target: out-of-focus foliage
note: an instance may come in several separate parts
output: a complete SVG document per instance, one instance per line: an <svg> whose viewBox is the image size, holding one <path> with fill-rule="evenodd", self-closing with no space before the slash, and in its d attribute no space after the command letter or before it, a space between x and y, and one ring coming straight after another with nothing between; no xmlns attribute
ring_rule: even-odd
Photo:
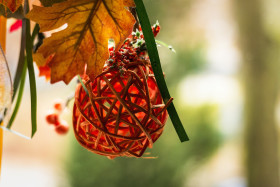
<svg viewBox="0 0 280 187"><path fill-rule="evenodd" d="M172 85L177 86L180 81L177 81L183 79L185 76L189 74L198 72L204 69L206 65L205 55L204 52L204 48L200 46L195 47L197 48L187 50L184 48L180 48L176 49L178 54L174 55L174 60L166 65L166 67L164 66L162 67L166 70L165 72L167 77L166 80L169 85L174 86Z"/></svg>
<svg viewBox="0 0 280 187"><path fill-rule="evenodd" d="M67 169L71 186L87 187L90 186L106 187L111 186L133 187L154 186L181 186L189 174L209 157L217 148L221 141L221 137L215 126L217 117L217 111L215 106L203 106L201 107L189 107L184 110L184 114L182 120L186 125L191 139L190 142L180 143L172 126L169 122L162 136L155 144L153 149L146 151L152 153L147 157L154 156L158 158L154 159L117 158L111 161L105 157L93 154L82 147L74 140L67 165Z"/></svg>
<svg viewBox="0 0 280 187"><path fill-rule="evenodd" d="M164 20L160 19L160 23L163 23L161 22L165 21L165 23L172 21L173 23L175 19L173 18L180 19L182 15L182 14L189 10L189 9L194 1L195 0L174 0L170 1L166 0L158 1L147 0L143 0L146 6L146 8L148 12L152 23L156 21L157 19L161 18L165 18ZM169 28L172 29L174 28Z"/></svg>
<svg viewBox="0 0 280 187"><path fill-rule="evenodd" d="M274 1L258 1L250 0L246 1L239 0L233 1L234 11L239 33L239 41L243 64L242 69L243 73L244 95L244 135L245 163L247 182L247 187L265 186L276 187L280 187L279 173L279 121L276 121L279 115L277 107L279 106L279 71L280 67L279 48L279 43L272 30L279 28L277 20L279 9L276 14L267 13L274 10L272 7L265 15L263 11L267 2L271 3ZM269 14L273 16L272 22L269 23ZM279 1L275 2L274 7L279 7Z"/></svg>

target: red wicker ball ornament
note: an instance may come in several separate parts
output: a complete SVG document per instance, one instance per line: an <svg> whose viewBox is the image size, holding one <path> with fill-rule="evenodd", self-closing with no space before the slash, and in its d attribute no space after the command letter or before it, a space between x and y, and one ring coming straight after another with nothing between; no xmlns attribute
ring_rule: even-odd
<svg viewBox="0 0 280 187"><path fill-rule="evenodd" d="M159 138L162 133L168 115L166 109L167 105L164 105L151 68L148 62L144 61L126 64L121 71L117 68L106 68L103 73L96 77L94 81L84 79L84 83L87 88L89 94L88 96L81 84L78 84L75 95L75 102L73 110L73 125L76 138L81 145L87 149L95 153L106 156L111 159L119 156L136 157L141 157L148 146L152 147L153 143Z"/></svg>

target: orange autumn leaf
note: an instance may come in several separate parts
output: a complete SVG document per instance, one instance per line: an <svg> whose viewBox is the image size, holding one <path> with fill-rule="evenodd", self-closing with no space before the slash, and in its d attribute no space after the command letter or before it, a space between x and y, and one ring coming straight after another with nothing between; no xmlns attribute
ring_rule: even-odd
<svg viewBox="0 0 280 187"><path fill-rule="evenodd" d="M0 0L0 4L2 4L6 7L12 12L14 12L22 5L23 1L24 0Z"/></svg>
<svg viewBox="0 0 280 187"><path fill-rule="evenodd" d="M39 66L39 74L40 78L41 76L45 77L47 81L50 79L50 72L51 74L50 68L46 65L44 66Z"/></svg>
<svg viewBox="0 0 280 187"><path fill-rule="evenodd" d="M134 0L69 0L67 1L55 4L51 7L44 7L34 6L30 13L26 16L39 24L41 32L50 31L67 24L66 29L56 32L44 40L43 44L34 55L34 59L39 66L43 66L47 63L42 63L42 59L47 59L50 55L54 55L50 62L48 64L51 70L51 84L63 80L67 85L71 80L72 78L78 74L83 74L86 66L86 72L92 79L97 75L102 72L103 67L106 60L109 56L108 51L108 39L114 39L117 51L120 48L124 41L132 31L135 21L133 16L126 8L134 5Z"/></svg>
<svg viewBox="0 0 280 187"><path fill-rule="evenodd" d="M40 64L40 62L39 60L37 64L39 68L39 76L44 76L48 82L49 79L50 81L51 72L51 68L50 70L49 64L52 59L54 55L53 54L49 56L45 61L46 62L42 62L45 64Z"/></svg>

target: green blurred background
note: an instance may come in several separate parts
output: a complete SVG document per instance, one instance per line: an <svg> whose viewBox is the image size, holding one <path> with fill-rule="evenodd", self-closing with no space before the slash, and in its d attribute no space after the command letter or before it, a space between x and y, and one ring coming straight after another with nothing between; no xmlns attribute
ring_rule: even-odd
<svg viewBox="0 0 280 187"><path fill-rule="evenodd" d="M161 26L161 31L157 39L173 46L175 53L163 47L158 47L167 83L179 115L190 138L189 142L181 143L169 119L163 134L155 144L153 149L147 149L145 156L154 158L150 159L120 158L110 160L105 157L91 153L80 146L74 137L71 126L69 134L65 136L58 136L51 127L47 125L44 119L47 110L51 108L55 99L60 98L64 99L75 90L75 80L67 87L62 83L51 85L42 78L37 78L38 92L38 132L32 141L25 140L10 133L5 133L3 163L1 186L29 186L110 187L130 186L205 187L279 187L279 151L278 136L280 117L279 97L280 59L279 54L280 45L280 13L279 8L280 4L279 0L195 0L160 0L156 1L144 0L152 24L158 20ZM15 130L29 135L30 119L26 117L30 115L28 85L25 91L23 104L20 109L20 113L16 120ZM7 57L13 74L14 69L12 64L17 61L18 47L16 47L20 31L8 34ZM71 125L71 108L63 113L63 117ZM9 20L11 25L14 20Z"/></svg>

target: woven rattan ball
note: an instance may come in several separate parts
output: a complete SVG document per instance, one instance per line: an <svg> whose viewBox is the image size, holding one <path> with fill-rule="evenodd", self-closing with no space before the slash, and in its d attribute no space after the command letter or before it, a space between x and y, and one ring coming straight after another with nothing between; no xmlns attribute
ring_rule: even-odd
<svg viewBox="0 0 280 187"><path fill-rule="evenodd" d="M88 92L88 95L80 83L77 85L75 96L75 102L73 110L73 125L76 138L81 145L87 149L95 153L106 156L111 159L119 156L136 157L141 157L148 146L152 147L153 143L159 138L162 133L168 115L151 69L149 65L142 63L131 63L121 70L112 68L108 68L103 73L96 77L94 81L89 80L83 80Z"/></svg>

